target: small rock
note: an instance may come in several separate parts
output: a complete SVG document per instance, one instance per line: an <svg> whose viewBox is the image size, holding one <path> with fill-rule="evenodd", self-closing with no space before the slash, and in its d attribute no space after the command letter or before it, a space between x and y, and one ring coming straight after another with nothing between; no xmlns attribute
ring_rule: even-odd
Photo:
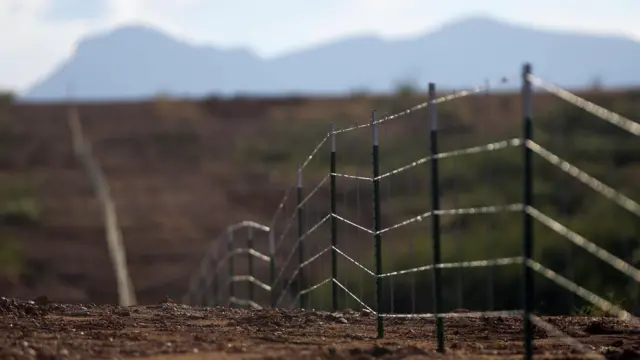
<svg viewBox="0 0 640 360"><path fill-rule="evenodd" d="M71 316L77 317L84 316L89 316L89 311L86 309L82 310L71 311L67 312L66 315Z"/></svg>
<svg viewBox="0 0 640 360"><path fill-rule="evenodd" d="M587 325L584 330L586 333L594 335L605 334L610 332L610 330L606 325L599 321L594 321Z"/></svg>
<svg viewBox="0 0 640 360"><path fill-rule="evenodd" d="M615 340L617 341L613 341L610 345L610 346L615 347L622 347L624 344L623 340Z"/></svg>
<svg viewBox="0 0 640 360"><path fill-rule="evenodd" d="M385 347L375 346L371 349L370 354L375 357L381 357L390 354L392 354L392 351Z"/></svg>
<svg viewBox="0 0 640 360"><path fill-rule="evenodd" d="M131 312L127 310L122 309L115 312L116 315L121 316L131 316Z"/></svg>
<svg viewBox="0 0 640 360"><path fill-rule="evenodd" d="M38 297L34 299L34 303L41 306L43 305L47 305L53 302L47 298L49 297L42 295L44 296L38 296Z"/></svg>

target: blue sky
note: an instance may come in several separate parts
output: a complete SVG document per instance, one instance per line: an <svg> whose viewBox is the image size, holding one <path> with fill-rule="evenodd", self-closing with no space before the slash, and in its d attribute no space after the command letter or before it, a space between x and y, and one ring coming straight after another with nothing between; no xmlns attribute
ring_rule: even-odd
<svg viewBox="0 0 640 360"><path fill-rule="evenodd" d="M445 23L462 17L482 15L535 27L596 33L613 33L640 39L640 0L540 0L534 1L500 0L281 0L5 0L0 0L0 81L0 88L22 91L44 76L73 53L76 42L88 34L104 31L126 24L141 23L157 27L173 35L195 43L205 43L222 47L247 47L266 57L273 56L346 36L369 33L391 38L411 36L427 32Z"/></svg>

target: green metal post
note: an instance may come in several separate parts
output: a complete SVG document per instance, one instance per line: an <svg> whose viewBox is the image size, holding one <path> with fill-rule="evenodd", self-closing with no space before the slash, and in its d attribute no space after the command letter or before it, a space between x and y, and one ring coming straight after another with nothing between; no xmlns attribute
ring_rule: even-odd
<svg viewBox="0 0 640 360"><path fill-rule="evenodd" d="M212 266L214 270L213 276L212 279L213 284L212 285L212 291L214 292L215 298L214 306L217 306L221 304L220 295L219 283L218 268L218 260L215 256L212 260Z"/></svg>
<svg viewBox="0 0 640 360"><path fill-rule="evenodd" d="M228 258L227 259L228 263L229 293L228 305L232 308L231 298L235 296L234 291L234 283L233 279L234 275L234 267L233 244L233 230L229 229L227 231L227 254Z"/></svg>
<svg viewBox="0 0 640 360"><path fill-rule="evenodd" d="M432 216L433 265L434 265L433 275L434 297L434 302L436 322L437 351L441 352L445 352L444 329L444 322L441 316L443 299L442 298L442 290L441 275L442 269L437 265L441 264L441 242L440 219L439 211L440 209L440 193L438 163L437 155L438 153L438 129L437 112L435 100L435 84L430 82L428 86L429 98L430 141L431 169L431 194Z"/></svg>
<svg viewBox="0 0 640 360"><path fill-rule="evenodd" d="M529 261L533 255L533 228L532 219L528 212L528 208L533 206L533 182L532 153L528 146L528 141L532 139L532 123L531 119L532 107L532 88L529 76L531 72L531 65L527 63L523 68L522 79L523 123L523 136L525 143L523 147L524 156L523 187L523 254L524 258L523 273L523 278L524 317L523 321L524 327L524 337L525 359L530 360L533 358L533 329L531 319L531 315L533 311L534 295L534 286L533 271L529 265Z"/></svg>
<svg viewBox="0 0 640 360"><path fill-rule="evenodd" d="M273 226L269 231L269 270L270 274L271 294L271 299L272 307L275 308L277 300L275 286L276 273L275 258L275 236Z"/></svg>
<svg viewBox="0 0 640 360"><path fill-rule="evenodd" d="M331 123L331 128L330 132L331 140L330 169L330 192L331 228L331 240L332 250L331 255L332 289L332 307L333 311L338 311L338 286L336 282L338 277L337 254L336 247L337 249L337 218L333 215L337 213L336 188L336 144L334 123Z"/></svg>
<svg viewBox="0 0 640 360"><path fill-rule="evenodd" d="M303 197L302 174L302 168L298 168L297 185L297 207L298 251L298 274L297 289L299 304L299 308L303 309L307 305L306 298L306 294L301 296L300 292L305 288L305 281L304 269L301 267L304 261L304 245L302 239L304 232L304 220L303 222L304 210L302 205Z"/></svg>
<svg viewBox="0 0 640 360"><path fill-rule="evenodd" d="M374 230L375 252L376 289L376 300L377 326L378 338L383 338L384 334L384 328L383 319L381 315L382 307L382 277L379 276L382 274L382 251L381 236L380 232L381 228L380 184L379 142L378 125L376 121L376 113L373 109L371 118L373 143L372 150L373 172L373 192L374 214Z"/></svg>
<svg viewBox="0 0 640 360"><path fill-rule="evenodd" d="M248 267L248 272L250 277L254 277L254 272L253 255L249 252L247 253ZM248 230L247 247L249 250L253 250L253 228L249 226ZM251 282L247 282L249 300L254 302L254 284Z"/></svg>

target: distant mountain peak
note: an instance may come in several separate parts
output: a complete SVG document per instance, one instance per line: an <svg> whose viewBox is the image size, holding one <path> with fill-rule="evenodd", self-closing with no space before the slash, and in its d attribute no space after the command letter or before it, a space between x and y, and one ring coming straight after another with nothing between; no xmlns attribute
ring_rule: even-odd
<svg viewBox="0 0 640 360"><path fill-rule="evenodd" d="M346 38L263 60L246 49L227 49L191 44L147 24L131 24L90 36L80 42L74 55L47 78L28 91L24 100L61 100L65 98L66 83L73 82L78 99L127 99L154 96L159 90L199 97L212 94L274 95L295 93L316 94L345 94L356 88L377 92L393 91L400 80L412 79L414 83L436 82L440 88L462 88L476 85L486 79L498 79L510 74L525 62L532 63L536 74L564 86L589 86L595 77L602 79L604 86L627 86L640 83L640 74L636 70L640 55L640 43L622 37L589 35L564 32L542 31L491 17L475 15L459 18L444 24L436 30L417 37L393 40L364 35Z"/></svg>
<svg viewBox="0 0 640 360"><path fill-rule="evenodd" d="M159 29L146 24L128 24L114 29L90 35L79 41L77 48L85 46L88 44L107 44L130 43L150 44L162 42L167 42L180 43L182 42Z"/></svg>
<svg viewBox="0 0 640 360"><path fill-rule="evenodd" d="M466 27L475 26L487 26L506 27L510 27L515 26L514 24L504 20L499 19L495 17L482 15L469 15L456 18L448 22L445 22L442 27L451 27L462 26Z"/></svg>
<svg viewBox="0 0 640 360"><path fill-rule="evenodd" d="M483 33L491 33L524 30L534 31L523 26L489 16L473 15L474 16L461 17L442 24L432 33L462 34L470 36L478 32Z"/></svg>

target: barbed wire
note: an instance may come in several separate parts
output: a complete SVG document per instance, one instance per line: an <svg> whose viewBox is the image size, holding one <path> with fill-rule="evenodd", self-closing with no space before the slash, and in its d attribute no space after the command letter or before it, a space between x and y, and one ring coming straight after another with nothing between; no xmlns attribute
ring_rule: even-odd
<svg viewBox="0 0 640 360"><path fill-rule="evenodd" d="M273 228L277 218L284 209L286 202L289 198L292 193L293 193L293 189L296 188L295 182L293 185L289 186L290 187L286 190L284 195L276 209L276 210L270 222L270 227Z"/></svg>
<svg viewBox="0 0 640 360"><path fill-rule="evenodd" d="M391 115L389 115L375 121L357 125L342 129L335 130L333 134L338 134L364 128L369 127L375 124L380 124L387 121L398 118L429 106L430 101L425 101L410 108ZM489 85L476 86L470 89L458 91L451 94L445 95L438 98L432 102L435 104L441 103L464 97L487 90L491 86L490 82ZM500 83L508 82L510 77L501 77Z"/></svg>
<svg viewBox="0 0 640 360"><path fill-rule="evenodd" d="M523 257L511 257L509 258L504 258L484 260L467 261L461 262L433 264L388 273L377 275L380 277L387 277L400 275L431 270L438 268L444 269L445 268L469 268L476 267L499 266L519 264L523 262Z"/></svg>
<svg viewBox="0 0 640 360"><path fill-rule="evenodd" d="M256 278L252 276L248 275L234 275L228 280L227 284L234 282L249 282L267 291L271 291L271 286L268 285L262 282Z"/></svg>
<svg viewBox="0 0 640 360"><path fill-rule="evenodd" d="M330 282L331 282L332 278L330 277L329 277L319 283L308 288L300 291L297 296L296 299L303 295L304 295L313 291Z"/></svg>
<svg viewBox="0 0 640 360"><path fill-rule="evenodd" d="M283 229L278 240L275 245L274 250L277 253L280 247L284 242L284 240L286 236L291 229L297 216L297 212L295 210L286 221Z"/></svg>
<svg viewBox="0 0 640 360"><path fill-rule="evenodd" d="M640 124L616 113L593 103L570 92L560 87L533 75L530 74L526 77L535 85L540 87L566 101L589 112L594 115L635 135L640 137Z"/></svg>
<svg viewBox="0 0 640 360"><path fill-rule="evenodd" d="M336 214L330 214L330 215L343 222L349 225L366 232L370 234L375 234L375 232L360 225L356 224L356 223L346 219Z"/></svg>
<svg viewBox="0 0 640 360"><path fill-rule="evenodd" d="M360 299L356 296L343 285L336 279L333 279L334 284L335 283L357 302L361 305L367 310L371 313L374 314L375 312L372 308L367 305Z"/></svg>
<svg viewBox="0 0 640 360"><path fill-rule="evenodd" d="M283 266L281 266L281 270L279 274L275 278L273 282L274 285L280 280L283 275L286 268L293 257L295 251L299 245L308 235L312 233L329 219L331 215L327 215L318 222L308 230L300 237L296 241L293 246Z"/></svg>
<svg viewBox="0 0 640 360"><path fill-rule="evenodd" d="M366 177L337 173L331 173L331 175L352 179L370 181L379 180L399 173L410 169L419 165L425 164L434 159L439 159L465 155L477 154L485 152L495 151L505 149L511 147L516 147L522 145L523 141L518 138L513 138L511 139L505 140L472 147L464 149L460 149L442 153L440 153L434 156L429 156L421 158L407 165L403 166L374 178L370 177Z"/></svg>
<svg viewBox="0 0 640 360"><path fill-rule="evenodd" d="M506 212L518 211L522 210L522 204L516 204L502 205L488 206L465 208L437 210L438 211L429 211L406 220L402 222L381 230L376 233L380 234L408 225L412 223L421 221L434 215L464 215L487 214Z"/></svg>
<svg viewBox="0 0 640 360"><path fill-rule="evenodd" d="M297 205L296 209L303 207L325 184L330 177L330 176L331 175L327 174L312 191L310 191L306 197Z"/></svg>
<svg viewBox="0 0 640 360"><path fill-rule="evenodd" d="M630 313L607 300L578 285L552 270L533 260L529 259L525 261L527 265L540 274L551 280L575 294L604 311L621 320L632 322L637 325L640 325L640 321Z"/></svg>
<svg viewBox="0 0 640 360"><path fill-rule="evenodd" d="M387 318L409 318L424 319L447 318L471 318L494 317L503 317L516 316L520 315L523 311L513 310L506 310L504 311L495 311L473 312L453 312L433 314L433 313L405 314L399 314L373 313L376 315Z"/></svg>
<svg viewBox="0 0 640 360"><path fill-rule="evenodd" d="M550 323L545 321L541 318L530 313L529 317L534 324L538 326L544 330L550 335L557 337L568 345L573 347L585 354L590 354L597 358L602 359L606 359L606 357L589 347L583 344L574 338L563 332L554 326Z"/></svg>
<svg viewBox="0 0 640 360"><path fill-rule="evenodd" d="M300 272L300 270L319 258L325 253L329 251L332 247L329 247L324 250L318 253L298 266L290 277L289 281L281 291L281 295L276 302L276 306L281 302L294 280Z"/></svg>
<svg viewBox="0 0 640 360"><path fill-rule="evenodd" d="M330 137L332 133L328 133L319 143L310 154L306 159L304 163L301 165L300 170L304 170L304 169L326 142Z"/></svg>
<svg viewBox="0 0 640 360"><path fill-rule="evenodd" d="M377 275L376 274L355 260L353 259L336 247L332 247L332 249L349 261L355 265L359 267L366 272L366 273L375 277Z"/></svg>
<svg viewBox="0 0 640 360"><path fill-rule="evenodd" d="M627 197L593 177L552 153L536 143L534 141L528 140L526 146L544 159L551 163L607 198L615 202L620 206L640 217L640 204Z"/></svg>
<svg viewBox="0 0 640 360"><path fill-rule="evenodd" d="M640 282L640 270L639 270L630 264L619 258L573 231L569 229L560 223L544 214L533 207L527 207L526 211L533 217L552 230L568 239L574 243L628 276L639 282Z"/></svg>

